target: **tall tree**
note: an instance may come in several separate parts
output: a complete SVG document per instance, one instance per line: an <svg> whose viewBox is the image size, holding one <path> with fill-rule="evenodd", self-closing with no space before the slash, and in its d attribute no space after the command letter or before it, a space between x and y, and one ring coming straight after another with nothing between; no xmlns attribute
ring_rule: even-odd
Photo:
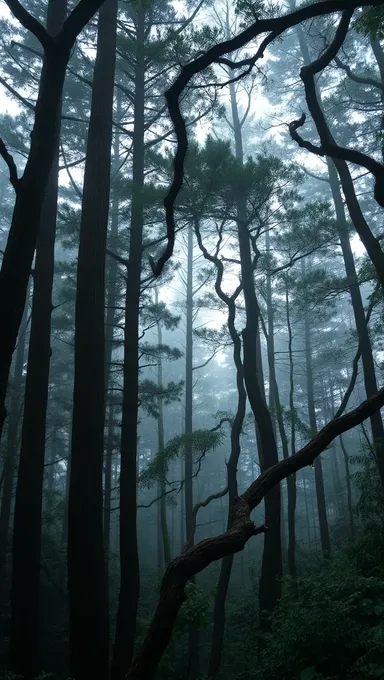
<svg viewBox="0 0 384 680"><path fill-rule="evenodd" d="M85 166L78 260L75 332L75 367L70 481L68 505L68 581L70 624L70 673L78 680L92 677L99 680L106 680L109 664L108 605L103 534L103 491L102 487L104 443L105 391L105 345L104 322L105 298L105 260L109 205L112 122L117 20L117 0L106 0L99 13L96 60L94 70L91 110Z"/></svg>
<svg viewBox="0 0 384 680"><path fill-rule="evenodd" d="M54 271L54 256L58 191L59 155L59 138L60 126L59 122L54 151L54 156L46 187L38 236L33 281L33 295L30 339L29 344L20 455L16 489L12 553L11 615L10 656L12 667L25 678L34 677L41 671L39 614L41 547L41 521L46 439L46 426L51 348L52 291ZM66 0L48 3L47 30L51 37L59 33L65 20L67 8ZM61 115L61 99L57 113L59 121Z"/></svg>

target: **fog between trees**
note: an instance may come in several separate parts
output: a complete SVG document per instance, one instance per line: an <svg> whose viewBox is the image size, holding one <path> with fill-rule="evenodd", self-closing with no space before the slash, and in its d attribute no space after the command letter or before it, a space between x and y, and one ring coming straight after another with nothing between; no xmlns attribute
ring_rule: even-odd
<svg viewBox="0 0 384 680"><path fill-rule="evenodd" d="M384 677L384 549L383 308L384 262L382 220L384 201L384 5L382 1L328 0L317 2L249 0L175 3L164 0L82 0L78 3L6 0L1 7L0 126L0 430L0 673L2 680L44 678L84 680L364 680Z"/></svg>

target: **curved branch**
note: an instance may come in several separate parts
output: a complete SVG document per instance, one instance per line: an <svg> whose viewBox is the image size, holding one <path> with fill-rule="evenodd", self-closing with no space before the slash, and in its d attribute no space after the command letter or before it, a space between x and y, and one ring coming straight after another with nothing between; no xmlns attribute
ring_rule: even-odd
<svg viewBox="0 0 384 680"><path fill-rule="evenodd" d="M9 171L9 175L10 181L16 192L17 192L18 186L19 181L17 173L17 168L13 156L9 153L3 140L0 137L0 155L3 159L8 167Z"/></svg>
<svg viewBox="0 0 384 680"><path fill-rule="evenodd" d="M166 263L173 253L175 238L175 228L174 205L183 184L184 172L184 164L188 146L188 142L185 122L180 110L180 96L192 78L214 63L223 63L224 55L237 51L261 34L270 33L262 42L254 57L238 62L231 62L231 68L237 68L245 64L253 66L259 58L263 58L266 47L286 30L308 19L327 14L357 8L357 7L381 4L382 0L324 0L317 3L303 7L289 14L276 18L258 20L235 37L217 44L183 67L175 81L165 94L169 115L173 124L176 137L177 147L173 164L174 173L172 183L164 200L167 234L167 246L157 262L150 258L150 262L153 273L156 277L160 275Z"/></svg>
<svg viewBox="0 0 384 680"><path fill-rule="evenodd" d="M384 387L379 392L363 402L355 409L344 415L329 422L308 444L295 454L281 461L261 474L234 503L231 526L227 531L216 537L203 540L171 561L165 573L161 587L159 600L154 616L143 644L134 661L128 676L129 680L152 680L161 657L169 642L178 613L185 599L185 585L194 575L200 572L214 561L243 550L248 540L253 536L265 531L265 527L256 528L250 517L252 510L259 505L269 491L284 479L311 464L329 445L338 436L360 424L384 405Z"/></svg>
<svg viewBox="0 0 384 680"><path fill-rule="evenodd" d="M53 45L53 40L45 28L36 18L32 16L18 0L5 0L6 4L13 15L22 25L27 30L31 32L39 41L45 51Z"/></svg>
<svg viewBox="0 0 384 680"><path fill-rule="evenodd" d="M354 73L348 65L343 63L336 55L334 59L336 64L340 69L344 70L347 75L351 80L360 84L368 85L377 89L384 93L384 86L382 82L376 79L368 77L360 76Z"/></svg>
<svg viewBox="0 0 384 680"><path fill-rule="evenodd" d="M193 507L192 512L192 516L191 536L190 541L187 547L188 550L190 548L194 538L196 529L197 514L199 510L203 508L208 506L213 500L219 499L225 496L228 492L228 484L225 488L220 491L210 495L205 500L198 503Z"/></svg>
<svg viewBox="0 0 384 680"><path fill-rule="evenodd" d="M357 150L349 149L338 145L330 132L324 114L317 97L315 79L315 75L328 66L335 58L347 35L351 18L353 13L353 9L349 9L343 13L332 42L318 59L301 69L300 75L304 85L307 104L318 131L322 147L315 146L298 136L294 137L292 133L305 123L305 116L289 126L292 138L301 146L318 155L353 163L364 167L371 172L375 179L375 188L374 195L377 203L384 208L384 165L378 162L373 158Z"/></svg>

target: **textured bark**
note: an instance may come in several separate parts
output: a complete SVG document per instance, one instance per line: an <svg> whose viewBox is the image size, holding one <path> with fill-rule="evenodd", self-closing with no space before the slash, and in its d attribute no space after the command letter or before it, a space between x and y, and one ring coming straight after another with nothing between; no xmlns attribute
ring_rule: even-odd
<svg viewBox="0 0 384 680"><path fill-rule="evenodd" d="M105 259L109 205L113 98L117 11L117 0L107 0L100 10L98 26L97 51L93 81L91 110L85 167L78 261L75 332L75 369L72 436L71 467L68 514L68 578L70 633L70 675L78 680L106 680L108 671L109 642L108 631L108 606L103 529L103 490L102 486L104 443L105 393L105 343L104 322L105 300Z"/></svg>
<svg viewBox="0 0 384 680"><path fill-rule="evenodd" d="M136 22L136 40L134 118L132 173L131 223L125 310L122 427L121 436L120 504L120 588L112 663L112 680L122 680L132 660L135 639L137 610L140 586L139 561L137 539L137 436L139 373L139 313L141 282L141 268L143 229L144 148L144 103L145 61L144 48L145 34L144 9L137 7Z"/></svg>
<svg viewBox="0 0 384 680"><path fill-rule="evenodd" d="M265 529L257 529L250 519L250 512L261 503L267 493L284 479L301 469L312 464L334 439L367 419L373 411L384 406L384 387L374 396L361 403L357 408L347 414L333 420L320 430L306 446L288 458L284 459L261 474L236 501L232 511L231 528L219 536L204 540L172 561L168 567L163 579L157 607L143 644L137 655L127 676L127 680L152 680L162 655L168 645L179 610L185 599L185 585L192 576L201 571L214 561L242 550L249 539Z"/></svg>

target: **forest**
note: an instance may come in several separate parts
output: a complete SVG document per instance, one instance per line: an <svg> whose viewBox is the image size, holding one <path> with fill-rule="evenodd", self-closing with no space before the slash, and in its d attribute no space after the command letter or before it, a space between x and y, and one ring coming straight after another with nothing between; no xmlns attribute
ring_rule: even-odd
<svg viewBox="0 0 384 680"><path fill-rule="evenodd" d="M384 678L384 184L384 0L23 0L0 1L0 680L370 680Z"/></svg>

